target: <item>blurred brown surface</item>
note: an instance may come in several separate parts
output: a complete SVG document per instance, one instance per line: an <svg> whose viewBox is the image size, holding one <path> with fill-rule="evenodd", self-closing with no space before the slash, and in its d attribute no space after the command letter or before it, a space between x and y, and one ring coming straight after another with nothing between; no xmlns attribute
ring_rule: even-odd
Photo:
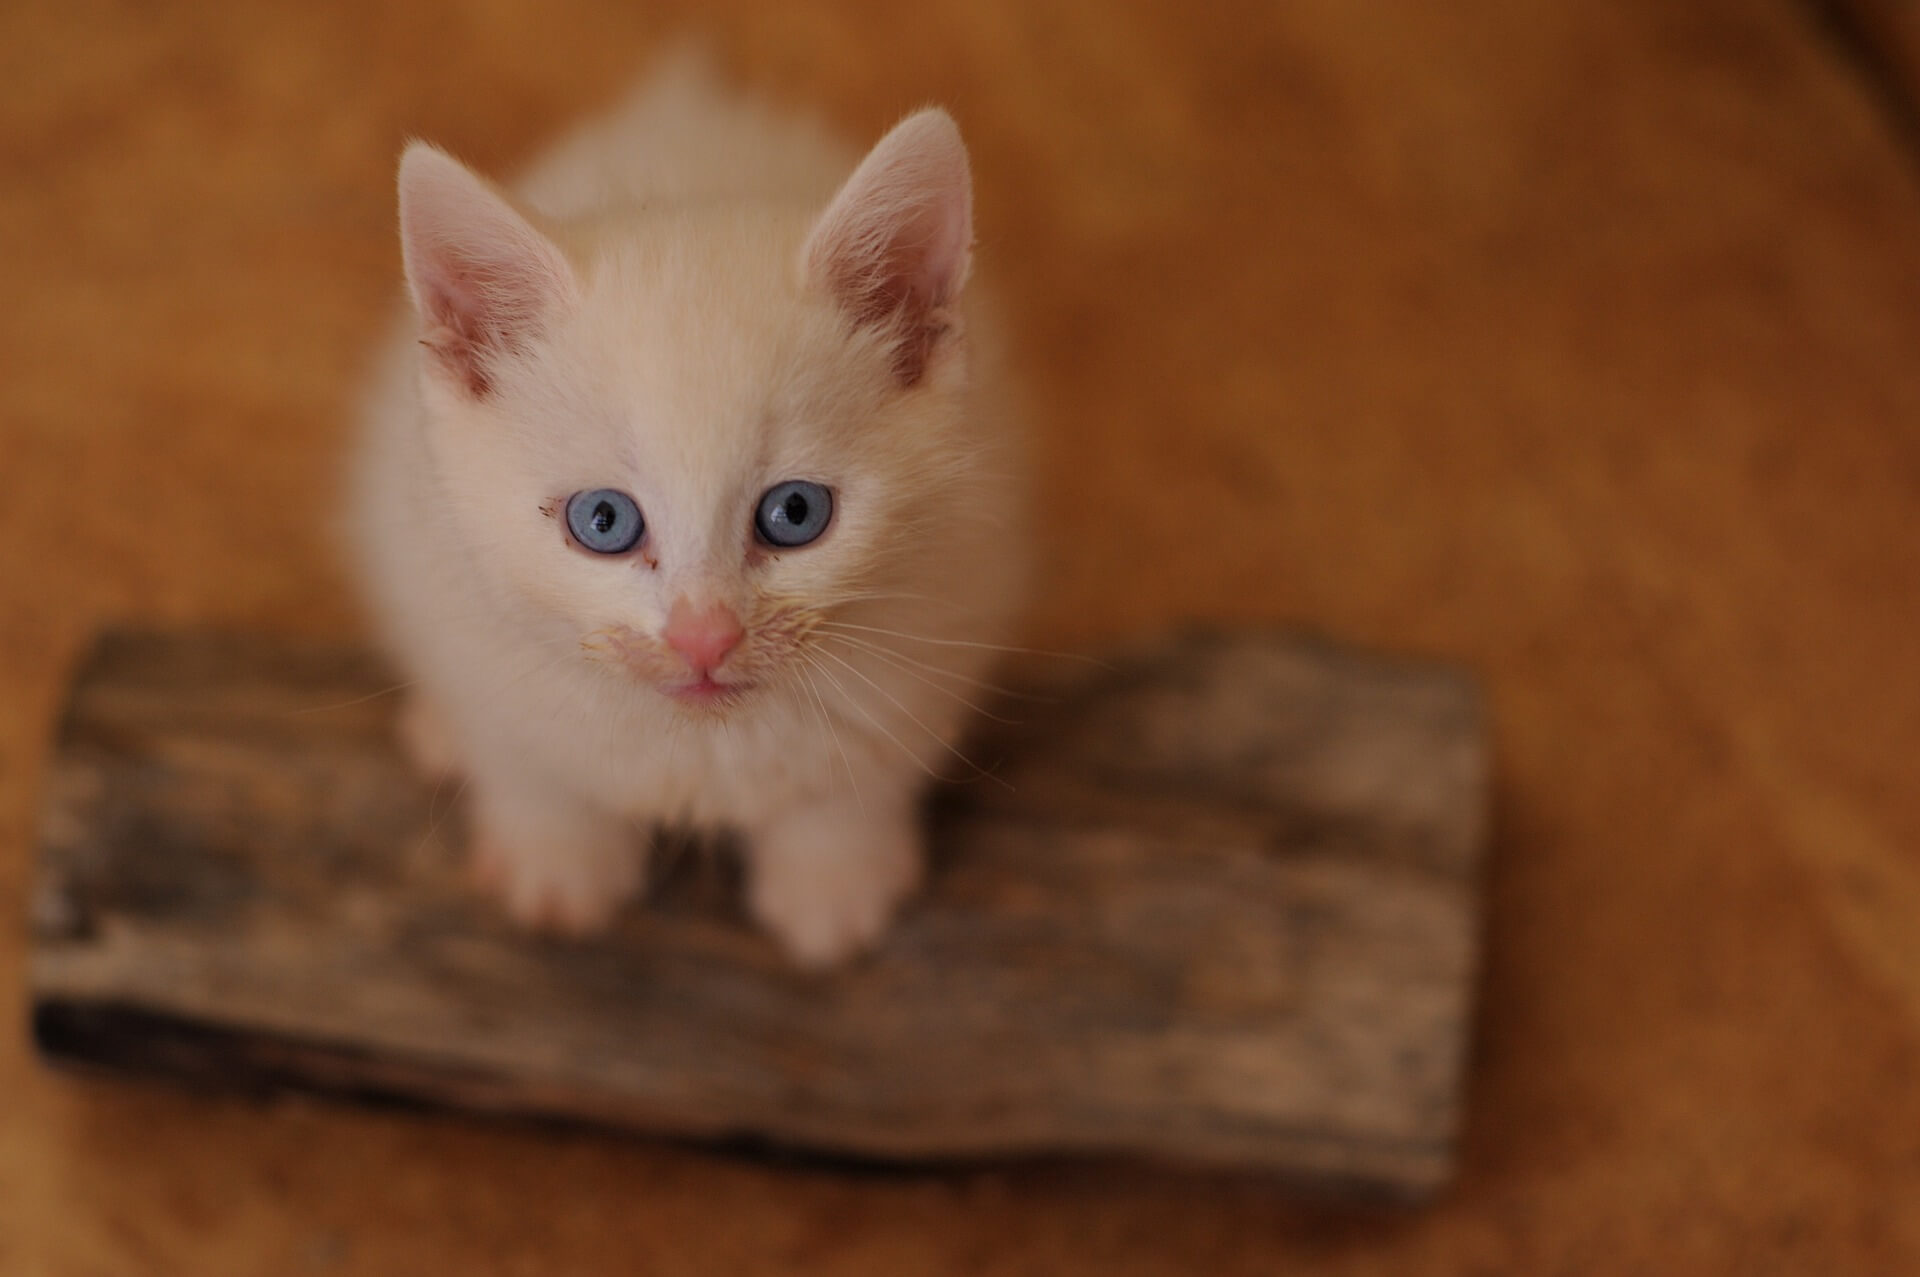
<svg viewBox="0 0 1920 1277"><path fill-rule="evenodd" d="M1920 180L1853 70L1789 0L1253 6L941 4L135 5L82 2L0 10L0 801L0 911L20 918L44 741L66 666L92 628L112 618L340 633L355 625L326 543L330 490L359 369L397 288L389 170L404 135L432 135L485 166L507 166L616 86L696 10L734 71L867 137L924 99L954 106L976 152L982 240L1034 387L1050 580L1035 640L1065 646L1186 617L1307 621L1343 637L1468 660L1488 677L1501 753L1489 967L1461 1182L1430 1211L1374 1215L1302 1204L1262 1184L1083 1167L886 1178L742 1161L669 1147L323 1107L250 1105L49 1077L14 1032L0 1044L0 1272L1608 1273L1902 1273L1920 1270L1920 661ZM0 1019L21 1023L22 925L0 929Z"/></svg>
<svg viewBox="0 0 1920 1277"><path fill-rule="evenodd" d="M1881 82L1889 107L1911 132L1920 137L1920 4L1913 0L1815 0L1833 15L1836 31L1843 40L1850 40L1864 64L1863 71Z"/></svg>

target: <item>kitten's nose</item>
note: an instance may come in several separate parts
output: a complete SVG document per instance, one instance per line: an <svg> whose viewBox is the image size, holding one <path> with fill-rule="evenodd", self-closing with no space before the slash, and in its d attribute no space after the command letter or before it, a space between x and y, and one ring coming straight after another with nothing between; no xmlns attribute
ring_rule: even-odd
<svg viewBox="0 0 1920 1277"><path fill-rule="evenodd" d="M683 598L675 602L670 610L664 632L665 642L703 677L719 666L744 635L744 629L735 614L722 604L693 605Z"/></svg>

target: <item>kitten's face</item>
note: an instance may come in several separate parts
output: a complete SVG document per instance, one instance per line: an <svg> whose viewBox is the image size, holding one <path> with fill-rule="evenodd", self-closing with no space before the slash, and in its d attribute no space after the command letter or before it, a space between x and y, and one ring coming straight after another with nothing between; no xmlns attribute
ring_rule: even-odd
<svg viewBox="0 0 1920 1277"><path fill-rule="evenodd" d="M644 243L621 245L584 272L579 307L522 358L498 364L486 402L440 414L433 445L466 536L510 588L537 606L589 659L614 665L690 710L724 710L769 687L803 687L803 668L825 686L848 675L808 642L837 609L915 578L931 539L911 516L917 493L934 519L944 504L936 486L952 434L950 392L961 371L949 354L912 388L897 383L886 347L848 325L825 298L808 296L793 266L798 237L790 225L735 226L728 233L671 224L659 228L672 253Z"/></svg>
<svg viewBox="0 0 1920 1277"><path fill-rule="evenodd" d="M955 303L967 269L972 224L966 155L950 119L923 111L883 139L823 212L765 204L634 213L622 224L569 230L564 244L451 159L418 145L402 160L401 219L410 285L421 317L422 391L441 491L433 495L495 583L529 603L558 647L620 669L686 709L720 711L775 690L859 676L815 638L841 608L897 595L905 582L933 579L946 525L965 517L975 452L962 435L963 349Z"/></svg>

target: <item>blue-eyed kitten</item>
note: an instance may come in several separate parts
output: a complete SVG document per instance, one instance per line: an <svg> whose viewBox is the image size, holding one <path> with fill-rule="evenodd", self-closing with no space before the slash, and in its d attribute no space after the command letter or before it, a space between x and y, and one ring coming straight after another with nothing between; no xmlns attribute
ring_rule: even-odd
<svg viewBox="0 0 1920 1277"><path fill-rule="evenodd" d="M695 67L679 66L556 148L508 195L425 143L410 146L400 163L400 225L413 313L373 397L358 459L351 521L361 577L388 649L412 684L403 730L422 767L465 777L474 864L520 922L582 932L603 926L644 881L648 831L662 825L735 830L744 840L751 912L802 964L830 964L876 939L923 871L917 804L930 774L949 762L986 664L1005 636L1023 569L1017 445L965 286L973 250L969 162L954 122L938 109L910 115L858 163L818 130L727 94Z"/></svg>

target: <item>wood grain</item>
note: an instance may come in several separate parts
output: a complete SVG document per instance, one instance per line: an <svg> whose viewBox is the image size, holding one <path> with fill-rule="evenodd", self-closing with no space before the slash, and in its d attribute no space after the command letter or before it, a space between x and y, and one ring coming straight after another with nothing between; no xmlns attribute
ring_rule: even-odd
<svg viewBox="0 0 1920 1277"><path fill-rule="evenodd" d="M391 748L386 674L360 649L241 637L115 633L100 641L77 676L48 775L31 974L36 1039L52 1059L151 1070L214 1085L316 1089L892 1160L1119 1153L1258 1170L1377 1193L1417 1196L1443 1183L1452 1163L1479 930L1487 759L1477 690L1456 670L1369 656L1298 636L1201 633L1123 652L1019 705L1020 723L978 743L998 779L946 789L934 805L934 883L878 954L828 978L794 973L739 917L728 855L680 854L664 885L602 941L565 943L514 934L461 882L452 796L415 784Z"/></svg>

